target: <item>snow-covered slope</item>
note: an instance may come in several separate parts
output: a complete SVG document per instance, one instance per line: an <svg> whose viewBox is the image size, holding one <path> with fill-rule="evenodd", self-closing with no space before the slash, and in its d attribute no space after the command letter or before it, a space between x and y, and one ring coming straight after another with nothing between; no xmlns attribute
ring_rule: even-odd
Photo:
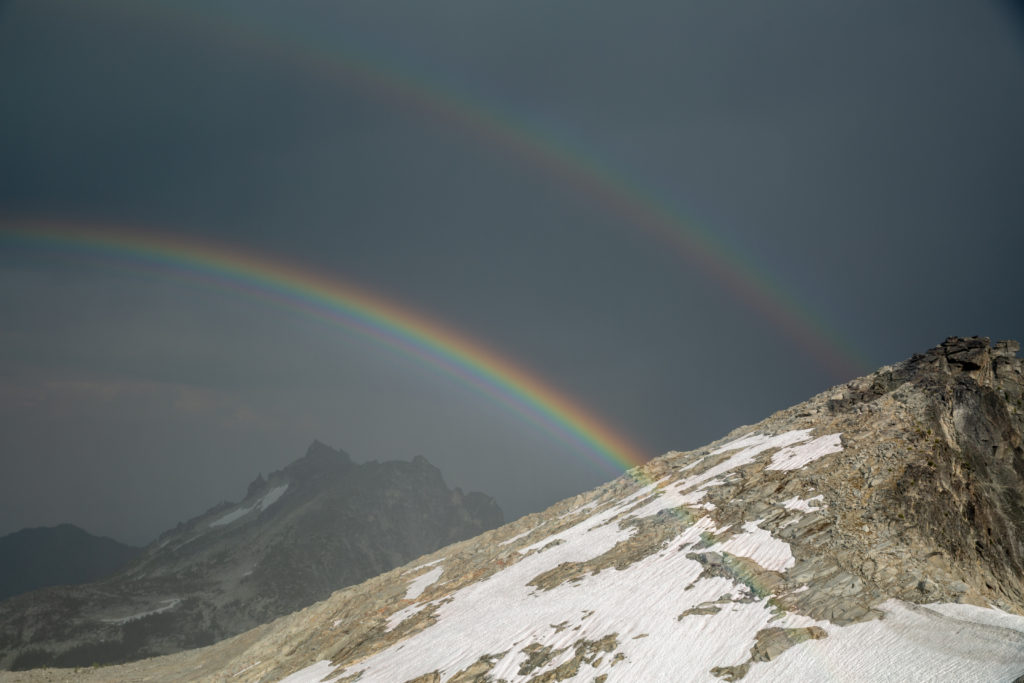
<svg viewBox="0 0 1024 683"><path fill-rule="evenodd" d="M839 433L811 439L811 429L769 436L754 434L726 443L702 458L709 462L726 453L716 465L677 479L669 475L619 500L612 498L556 533L550 533L517 550L524 558L484 579L452 590L445 586L443 563L411 579L405 599L411 603L389 616L387 630L410 632L367 658L340 668L322 660L290 676L287 681L355 680L369 682L411 681L434 674L443 681L469 672L495 680L620 680L624 681L733 680L839 680L896 681L923 680L929 671L942 680L1009 680L1024 671L1024 618L992 607L938 603L927 607L892 599L879 603L866 621L841 626L785 608L776 598L810 591L809 582L786 580L785 573L797 563L788 544L765 528L799 525L814 510L768 500L771 525L756 519L736 529L716 524L710 510L694 506L699 492L723 485L732 470L762 457L765 469L795 470L841 449ZM637 535L651 523L671 529L661 540L641 544Z"/></svg>
<svg viewBox="0 0 1024 683"><path fill-rule="evenodd" d="M288 483L284 483L271 489L259 497L258 499L247 506L238 505L235 509L221 517L209 523L209 527L218 527L230 524L256 510L261 512L265 510L275 503L288 489Z"/></svg>
<svg viewBox="0 0 1024 683"><path fill-rule="evenodd" d="M86 680L441 683L544 681L1013 681L1024 673L1024 370L1011 343L990 348L987 339L952 339L934 350L827 392L694 452L671 452L592 491L344 590L296 614L201 651L89 673Z"/></svg>

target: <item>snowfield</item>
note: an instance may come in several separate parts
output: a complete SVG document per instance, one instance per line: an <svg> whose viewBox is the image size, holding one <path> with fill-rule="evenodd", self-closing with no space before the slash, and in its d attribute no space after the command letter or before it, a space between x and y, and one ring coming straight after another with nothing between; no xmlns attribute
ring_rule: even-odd
<svg viewBox="0 0 1024 683"><path fill-rule="evenodd" d="M793 470L842 449L839 433L812 439L810 429L771 436L753 434L726 444L704 458L733 453L704 472L674 481L662 479L564 529L517 550L521 559L484 579L438 598L437 592L390 615L389 631L426 609L433 612L437 622L342 670L323 660L284 679L288 683L309 683L355 676L360 683L401 683L436 670L444 681L484 658L491 661L490 680L525 681L577 658L578 671L566 681L652 681L731 681L720 667L748 666L743 681L919 681L924 670L937 681L1009 681L1024 672L1024 618L995 610L961 604L923 606L892 600L878 606L884 618L843 626L784 611L756 589L730 576L709 574L701 558L731 555L768 572L783 573L795 565L790 546L754 521L728 535L708 515L701 501L709 488L720 484L729 472L774 449L767 469ZM638 533L636 521L684 507L691 523L657 550L618 569L613 566L580 573L547 589L529 584L544 573L597 558ZM750 661L759 632L773 627L812 634L768 661ZM405 598L415 600L442 576L443 564L411 580ZM820 509L822 496L777 502L787 510L808 513ZM531 654L545 650L551 654L541 665L531 664ZM537 529L504 541L507 545Z"/></svg>
<svg viewBox="0 0 1024 683"><path fill-rule="evenodd" d="M443 572L443 566L431 570L413 580L408 587L405 599L415 599L419 597L427 587L433 584L439 579Z"/></svg>
<svg viewBox="0 0 1024 683"><path fill-rule="evenodd" d="M990 624L993 614L1005 614L998 610L958 604L942 604L922 606L890 599L881 606L886 616L882 619L841 627L827 627L828 637L799 644L775 661L753 666L744 681L761 682L830 680L834 681L893 682L912 681L956 682L1011 681L1024 671L1024 617L1009 616L1005 628ZM959 618L947 615L952 607ZM921 676L922 671L933 672L930 677Z"/></svg>
<svg viewBox="0 0 1024 683"><path fill-rule="evenodd" d="M272 488L257 501L250 506L245 508L238 508L228 513L209 524L210 527L216 527L228 525L247 515L254 510L264 511L279 500L282 495L287 491L288 483Z"/></svg>

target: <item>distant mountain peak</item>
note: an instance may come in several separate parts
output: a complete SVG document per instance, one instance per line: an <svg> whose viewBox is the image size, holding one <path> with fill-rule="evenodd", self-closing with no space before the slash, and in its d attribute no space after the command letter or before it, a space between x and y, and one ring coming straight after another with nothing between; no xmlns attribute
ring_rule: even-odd
<svg viewBox="0 0 1024 683"><path fill-rule="evenodd" d="M0 606L1 666L22 669L45 664L74 666L122 661L206 645L327 597L335 589L357 582L442 546L502 524L502 512L490 497L478 493L464 496L449 489L438 470L424 460L355 464L345 452L314 440L304 456L265 477L261 473L250 483L243 501L221 503L160 536L139 559L102 583L30 593ZM26 615L32 615L32 628L24 629Z"/></svg>
<svg viewBox="0 0 1024 683"><path fill-rule="evenodd" d="M296 461L293 465L300 463L314 463L333 467L351 465L353 462L350 455L342 449L336 449L315 439L308 448L304 457Z"/></svg>
<svg viewBox="0 0 1024 683"><path fill-rule="evenodd" d="M351 465L352 461L351 456L346 452L340 449L336 449L315 439L308 448L304 457L313 460L336 461Z"/></svg>
<svg viewBox="0 0 1024 683"><path fill-rule="evenodd" d="M265 490L267 486L267 481L260 472L256 479L251 482L247 488L246 499L250 498Z"/></svg>

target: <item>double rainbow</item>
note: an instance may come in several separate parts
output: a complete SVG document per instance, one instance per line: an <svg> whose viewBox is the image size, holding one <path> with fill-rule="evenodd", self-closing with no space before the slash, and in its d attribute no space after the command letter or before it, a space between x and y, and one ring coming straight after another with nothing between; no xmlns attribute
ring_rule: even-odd
<svg viewBox="0 0 1024 683"><path fill-rule="evenodd" d="M518 364L445 325L358 286L280 261L231 247L147 232L34 224L30 226L0 227L0 241L36 247L67 250L84 250L165 269L265 298L374 338L392 348L438 367L500 402L620 470L633 468L647 461L639 447L576 402Z"/></svg>
<svg viewBox="0 0 1024 683"><path fill-rule="evenodd" d="M588 204L620 218L626 228L643 234L718 285L838 379L861 375L875 366L844 338L748 259L732 250L716 233L690 221L623 172L602 162L595 154L573 148L567 141L502 111L410 71L389 59L258 18L258 14L234 14L206 3L187 7L177 3L106 1L107 10L119 17L154 23L215 44L228 45L290 65L333 86L358 92L433 120L522 163L582 197Z"/></svg>

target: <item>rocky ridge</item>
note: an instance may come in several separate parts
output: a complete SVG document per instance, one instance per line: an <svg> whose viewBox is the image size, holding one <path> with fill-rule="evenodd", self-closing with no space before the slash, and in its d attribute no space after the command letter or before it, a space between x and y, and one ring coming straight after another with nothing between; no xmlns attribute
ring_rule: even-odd
<svg viewBox="0 0 1024 683"><path fill-rule="evenodd" d="M82 666L128 661L207 645L323 599L339 588L357 583L435 549L502 524L502 513L493 500L482 494L449 490L437 469L420 455L411 462L353 463L347 454L315 441L304 457L265 478L260 476L249 485L246 497L238 503L223 503L165 533L119 573L96 583L40 589L0 603L0 668L26 669L43 665Z"/></svg>
<svg viewBox="0 0 1024 683"><path fill-rule="evenodd" d="M838 387L692 452L670 452L597 489L354 586L304 610L209 648L86 674L83 680L400 681L420 683L484 681L785 680L1013 680L1024 671L1024 373L1017 342L951 338L937 348ZM62 671L33 672L10 680L61 680Z"/></svg>

